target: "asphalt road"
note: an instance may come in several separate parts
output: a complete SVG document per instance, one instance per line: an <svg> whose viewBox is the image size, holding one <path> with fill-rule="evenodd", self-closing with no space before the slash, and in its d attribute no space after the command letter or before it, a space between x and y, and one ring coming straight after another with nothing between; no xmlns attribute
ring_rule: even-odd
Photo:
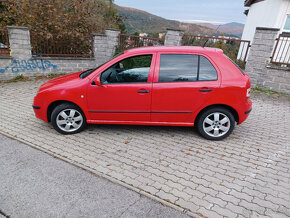
<svg viewBox="0 0 290 218"><path fill-rule="evenodd" d="M0 134L0 217L4 216L9 217L175 217L186 217L186 215L158 203L137 193L99 177L56 158Z"/></svg>

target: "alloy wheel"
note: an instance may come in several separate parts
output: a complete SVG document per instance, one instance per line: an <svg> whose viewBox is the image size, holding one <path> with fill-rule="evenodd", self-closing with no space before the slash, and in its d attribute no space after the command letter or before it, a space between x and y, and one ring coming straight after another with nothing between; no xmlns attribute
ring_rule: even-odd
<svg viewBox="0 0 290 218"><path fill-rule="evenodd" d="M56 122L57 126L63 131L68 132L72 132L76 131L82 126L83 122L83 118L82 114L78 111L74 109L66 109L62 111L57 115Z"/></svg>
<svg viewBox="0 0 290 218"><path fill-rule="evenodd" d="M229 117L222 113L218 112L215 112L210 114L204 119L203 124L203 129L206 134L212 137L220 137L224 135L230 130L231 124Z"/></svg>

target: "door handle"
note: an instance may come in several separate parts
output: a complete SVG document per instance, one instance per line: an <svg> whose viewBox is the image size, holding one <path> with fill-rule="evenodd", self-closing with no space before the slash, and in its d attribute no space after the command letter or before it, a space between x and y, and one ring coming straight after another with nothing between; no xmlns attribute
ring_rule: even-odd
<svg viewBox="0 0 290 218"><path fill-rule="evenodd" d="M211 89L199 89L200 92L211 92L213 90Z"/></svg>
<svg viewBox="0 0 290 218"><path fill-rule="evenodd" d="M140 90L136 92L140 93L149 93L151 91L147 90Z"/></svg>

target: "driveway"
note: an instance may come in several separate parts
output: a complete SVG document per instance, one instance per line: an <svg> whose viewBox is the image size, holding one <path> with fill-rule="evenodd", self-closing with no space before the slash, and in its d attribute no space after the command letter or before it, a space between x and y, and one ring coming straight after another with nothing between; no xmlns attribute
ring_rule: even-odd
<svg viewBox="0 0 290 218"><path fill-rule="evenodd" d="M130 190L89 173L79 168L28 146L22 143L4 136L0 134L0 164L1 168L0 173L0 215L14 217L115 217L165 217L179 218L187 216L171 208L163 206L159 203Z"/></svg>
<svg viewBox="0 0 290 218"><path fill-rule="evenodd" d="M36 119L33 113L31 105L35 94L42 81L31 81L7 84L0 84L0 132L90 171L131 189L139 193L150 197L179 210L185 211L190 215L209 217L257 217L261 215L272 217L290 217L290 136L289 132L290 114L290 102L286 99L277 99L263 95L253 96L253 110L248 120L240 126L237 126L232 135L224 141L216 142L204 140L191 128L177 127L162 127L107 125L98 125L90 126L86 131L76 135L64 136L57 133L53 129L51 125Z"/></svg>

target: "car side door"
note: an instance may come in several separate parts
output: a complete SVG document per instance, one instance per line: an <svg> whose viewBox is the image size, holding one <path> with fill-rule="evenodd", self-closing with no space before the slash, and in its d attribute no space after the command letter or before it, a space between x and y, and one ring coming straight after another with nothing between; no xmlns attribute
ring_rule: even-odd
<svg viewBox="0 0 290 218"><path fill-rule="evenodd" d="M143 122L150 121L150 110L151 104L152 84L153 72L156 55L152 53L146 54L127 56L114 63L100 74L97 76L100 81L100 85L97 85L93 82L88 89L88 101L89 119L94 122L104 121L121 122L127 122L129 123L141 121Z"/></svg>
<svg viewBox="0 0 290 218"><path fill-rule="evenodd" d="M177 53L159 52L157 59L153 85L151 112L152 110L151 121L154 122L158 122L162 123L165 122L169 124L171 123L175 125L193 125L195 111L199 109L202 104L203 104L211 98L213 98L220 84L220 76L213 64L206 55L186 53Z"/></svg>

